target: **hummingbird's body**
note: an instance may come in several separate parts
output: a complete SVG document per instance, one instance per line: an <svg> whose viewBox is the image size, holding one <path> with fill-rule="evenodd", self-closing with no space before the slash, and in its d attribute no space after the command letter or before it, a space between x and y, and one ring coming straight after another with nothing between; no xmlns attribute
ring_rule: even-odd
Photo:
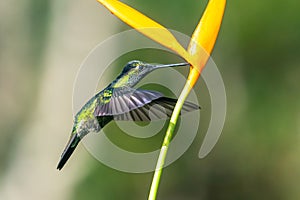
<svg viewBox="0 0 300 200"><path fill-rule="evenodd" d="M124 68L121 74L110 84L104 89L89 100L76 115L74 120L74 124L71 136L58 164L57 169L61 169L69 158L82 138L90 132L98 132L108 123L113 120L123 120L144 121L148 121L170 117L177 100L165 97L160 93L155 91L136 89L133 88L142 78L152 71L159 68L181 66L188 66L188 63L184 63L165 65L156 65L144 63L140 61L130 61ZM198 109L200 107L192 103L186 102L183 106L182 111L187 112Z"/></svg>

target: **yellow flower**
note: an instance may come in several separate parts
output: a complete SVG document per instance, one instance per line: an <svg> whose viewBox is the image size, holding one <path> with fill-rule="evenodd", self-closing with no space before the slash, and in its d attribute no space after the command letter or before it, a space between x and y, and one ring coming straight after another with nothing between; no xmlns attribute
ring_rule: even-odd
<svg viewBox="0 0 300 200"><path fill-rule="evenodd" d="M187 50L184 49L168 29L138 11L119 1L115 0L97 0L115 15L129 25L149 38L174 51L192 65L188 80L190 87L193 87L196 82L210 55L215 43L222 20L226 2L226 0L210 0L204 13L192 36L189 46Z"/></svg>

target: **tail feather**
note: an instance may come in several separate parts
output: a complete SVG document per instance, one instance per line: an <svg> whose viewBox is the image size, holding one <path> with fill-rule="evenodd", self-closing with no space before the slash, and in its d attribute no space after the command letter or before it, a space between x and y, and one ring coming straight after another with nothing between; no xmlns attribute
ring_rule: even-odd
<svg viewBox="0 0 300 200"><path fill-rule="evenodd" d="M65 148L64 152L62 154L59 162L57 168L59 170L61 170L74 151L81 139L76 135L78 134L74 134L70 139L66 147Z"/></svg>

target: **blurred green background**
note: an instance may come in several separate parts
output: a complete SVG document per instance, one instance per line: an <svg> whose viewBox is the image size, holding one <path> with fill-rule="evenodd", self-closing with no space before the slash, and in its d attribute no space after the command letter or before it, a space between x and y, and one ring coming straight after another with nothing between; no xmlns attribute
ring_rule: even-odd
<svg viewBox="0 0 300 200"><path fill-rule="evenodd" d="M0 199L10 200L19 199L76 199L146 199L152 178L152 173L140 174L128 174L111 169L96 161L81 144L62 172L58 172L55 168L72 126L72 97L73 85L79 65L91 49L100 42L112 35L129 28L95 1L30 0L20 1L13 0L0 2L0 110L1 114L0 127L1 132L0 149ZM204 135L199 134L193 144L181 158L164 170L157 199L196 199L300 199L299 185L300 181L300 107L299 98L300 58L299 54L300 40L300 2L295 0L280 1L276 0L257 1L228 1L223 23L213 54L213 58L222 74L226 89L228 101L226 124L220 139L213 151L204 159L198 159L197 155ZM144 1L126 0L126 2L171 29L191 35L208 1L196 0L185 1L177 0L148 0ZM201 79L197 86L200 90L205 87ZM203 119L209 119L209 113L204 113ZM118 66L115 73L119 72L122 66ZM157 58L152 58L155 63Z"/></svg>

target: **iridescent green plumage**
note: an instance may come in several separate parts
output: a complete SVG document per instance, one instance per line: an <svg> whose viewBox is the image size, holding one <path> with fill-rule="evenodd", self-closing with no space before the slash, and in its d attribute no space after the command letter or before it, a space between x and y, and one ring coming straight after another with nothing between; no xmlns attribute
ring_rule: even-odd
<svg viewBox="0 0 300 200"><path fill-rule="evenodd" d="M58 164L57 169L61 169L69 158L82 138L90 132L98 132L107 124L112 120L122 120L145 121L149 121L171 117L170 116L176 103L176 99L164 97L163 94L155 91L136 89L133 88L142 78L155 69L167 67L188 66L188 63L184 63L165 65L144 63L140 61L132 61L127 63L120 75L110 84L104 89L89 100L75 116L73 129L68 143L64 151ZM192 103L186 102L181 110L184 112L189 112L198 109L200 107Z"/></svg>

